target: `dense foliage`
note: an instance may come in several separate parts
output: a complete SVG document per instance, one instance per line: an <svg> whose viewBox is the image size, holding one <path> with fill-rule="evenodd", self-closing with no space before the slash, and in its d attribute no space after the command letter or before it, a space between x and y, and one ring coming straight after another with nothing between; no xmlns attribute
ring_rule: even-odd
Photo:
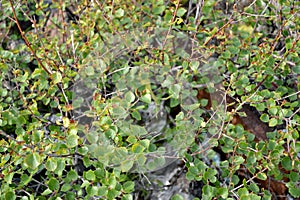
<svg viewBox="0 0 300 200"><path fill-rule="evenodd" d="M174 180L167 185L161 180L151 179L151 175L174 165L180 169L173 178L180 177L189 188L189 198L202 199L283 199L300 197L300 143L299 138L300 40L300 3L296 1L219 1L211 0L131 1L127 0L101 1L57 1L11 0L0 3L1 14L0 19L0 154L0 199L149 199L154 191L174 187ZM185 199L183 188L171 192L172 199Z"/></svg>

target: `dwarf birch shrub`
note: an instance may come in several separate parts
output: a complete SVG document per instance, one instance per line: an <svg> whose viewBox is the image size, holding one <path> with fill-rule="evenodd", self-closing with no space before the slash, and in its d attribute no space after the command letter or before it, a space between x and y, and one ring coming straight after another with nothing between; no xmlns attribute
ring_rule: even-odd
<svg viewBox="0 0 300 200"><path fill-rule="evenodd" d="M200 183L201 194L194 194L195 199L270 199L291 197L299 199L299 154L300 150L299 133L299 74L300 70L299 49L299 3L295 1L230 1L223 3L211 0L207 1L67 1L61 2L53 1L10 0L1 3L0 7L3 12L1 16L0 80L0 196L4 199L120 199L146 198L151 189L144 183L144 191L137 186L143 177L167 167L176 161L185 171L185 179L190 183ZM182 195L174 193L172 199L183 199Z"/></svg>

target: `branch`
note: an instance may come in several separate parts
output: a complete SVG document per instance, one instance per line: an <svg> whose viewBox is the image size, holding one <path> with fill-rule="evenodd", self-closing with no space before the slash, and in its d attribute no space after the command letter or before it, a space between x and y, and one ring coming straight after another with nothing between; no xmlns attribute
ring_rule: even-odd
<svg viewBox="0 0 300 200"><path fill-rule="evenodd" d="M14 18L14 20L22 37L25 42L26 45L29 49L33 55L36 59L39 64L43 69L50 77L50 79L53 72L45 67L45 66L42 62L40 58L38 57L36 53L33 49L23 31L18 20L13 4L12 0L9 0L12 10ZM58 83L56 84L59 89L62 93L66 101L67 105L69 105L69 102L67 97L62 86L61 87L60 83Z"/></svg>

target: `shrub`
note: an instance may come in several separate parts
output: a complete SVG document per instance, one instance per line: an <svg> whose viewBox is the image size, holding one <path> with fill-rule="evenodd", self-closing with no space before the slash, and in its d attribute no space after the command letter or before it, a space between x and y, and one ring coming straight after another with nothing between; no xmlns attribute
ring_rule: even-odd
<svg viewBox="0 0 300 200"><path fill-rule="evenodd" d="M166 168L176 161L176 165L183 165L186 182L201 184L201 194L193 195L202 199L266 199L290 196L296 198L300 197L299 180L299 74L300 70L299 51L299 3L292 1L271 2L267 1L230 1L223 3L216 1L94 1L67 1L63 2L22 0L17 2L2 2L0 62L0 150L1 154L0 171L0 196L6 199L47 199L91 199L131 199L135 196L147 197L147 184L143 184L145 195L140 187L141 177ZM171 199L183 199L182 195L174 193Z"/></svg>

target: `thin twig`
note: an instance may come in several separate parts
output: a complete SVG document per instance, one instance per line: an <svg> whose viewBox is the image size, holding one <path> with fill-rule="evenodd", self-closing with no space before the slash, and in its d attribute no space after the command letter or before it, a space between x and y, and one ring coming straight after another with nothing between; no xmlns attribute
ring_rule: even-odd
<svg viewBox="0 0 300 200"><path fill-rule="evenodd" d="M26 46L28 47L33 55L36 59L39 64L47 74L51 77L51 75L54 73L50 70L52 69L47 69L44 64L43 64L41 60L37 55L35 51L33 49L30 43L24 33L21 27L16 14L12 0L9 0L9 2L10 2L15 22L21 35L21 36L25 42ZM67 96L66 96L63 88L61 84L60 86L60 83L58 83L56 84L59 89L62 93L65 99L67 104L69 105L69 102ZM67 111L66 114L67 116Z"/></svg>
<svg viewBox="0 0 300 200"><path fill-rule="evenodd" d="M170 26L167 33L164 41L162 45L163 49L164 48L168 39L168 37L172 29L172 27L176 17L176 14L178 10L180 2L180 0L178 0L177 4L176 5L175 11L174 11L172 20L171 21Z"/></svg>

